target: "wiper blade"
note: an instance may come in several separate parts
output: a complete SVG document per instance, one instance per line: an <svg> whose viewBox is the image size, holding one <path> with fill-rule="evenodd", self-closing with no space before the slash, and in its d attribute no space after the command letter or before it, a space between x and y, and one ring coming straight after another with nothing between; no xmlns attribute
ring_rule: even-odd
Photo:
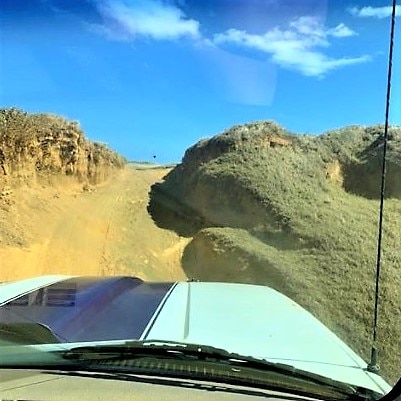
<svg viewBox="0 0 401 401"><path fill-rule="evenodd" d="M281 385L285 384L285 390L291 382L293 389L308 388L312 393L321 395L324 393L332 395L326 399L353 399L357 400L376 399L381 396L370 390L354 386L296 368L288 364L277 363L229 352L212 346L155 340L146 341L131 341L121 345L101 345L77 347L63 353L63 358L87 365L106 366L110 368L121 368L124 364L118 362L130 360L155 360L159 362L155 364L143 363L129 364L130 369L157 366L160 370L160 361L170 361L201 364L203 368L208 364L230 372L230 378L252 377L251 385L258 385L270 381L265 377L268 372L271 381L272 373ZM171 372L166 365L164 371L168 370L169 374L178 372ZM182 373L176 377L184 377ZM211 369L215 373L217 369ZM194 370L189 373L194 374Z"/></svg>

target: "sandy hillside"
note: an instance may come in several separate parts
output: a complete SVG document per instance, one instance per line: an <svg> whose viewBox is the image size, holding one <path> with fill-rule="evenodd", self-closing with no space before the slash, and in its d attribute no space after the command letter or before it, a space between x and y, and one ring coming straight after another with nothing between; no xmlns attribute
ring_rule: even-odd
<svg viewBox="0 0 401 401"><path fill-rule="evenodd" d="M377 231L383 147L383 126L351 126L316 136L293 134L271 120L235 126L209 139L204 139L187 149L181 163L171 170L163 182L152 186L149 210L159 226L192 238L183 254L182 265L187 276L206 281L231 281L271 286L293 299L313 314L368 361L370 357L374 301L377 246ZM399 378L401 339L401 303L400 292L401 240L401 131L400 127L390 127L388 144L382 262L380 281L380 299L377 343L383 375L391 381Z"/></svg>
<svg viewBox="0 0 401 401"><path fill-rule="evenodd" d="M189 239L180 237L172 231L161 229L156 226L146 210L150 186L164 177L167 169L137 169L127 167L117 172L111 179L100 185L91 186L79 184L67 178L62 181L52 182L52 185L28 185L13 189L3 189L3 205L0 209L0 282L25 278L45 274L98 275L114 275L129 274L152 280L178 280L186 277L181 268L181 254Z"/></svg>

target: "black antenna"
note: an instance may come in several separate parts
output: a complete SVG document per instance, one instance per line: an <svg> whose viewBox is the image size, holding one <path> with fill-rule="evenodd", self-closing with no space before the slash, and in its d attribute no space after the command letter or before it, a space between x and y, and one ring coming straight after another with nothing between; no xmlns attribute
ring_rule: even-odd
<svg viewBox="0 0 401 401"><path fill-rule="evenodd" d="M386 162L388 135L390 101L391 87L392 65L394 41L396 7L396 0L393 0L392 5L391 27L388 66L387 89L385 115L385 121L383 141L383 156L381 182L380 202L379 223L379 227L377 247L376 279L374 313L373 336L371 355L371 359L368 365L367 370L371 372L377 373L380 369L378 364L377 337L378 313L379 293L379 283L381 266L383 219L384 200L386 171Z"/></svg>

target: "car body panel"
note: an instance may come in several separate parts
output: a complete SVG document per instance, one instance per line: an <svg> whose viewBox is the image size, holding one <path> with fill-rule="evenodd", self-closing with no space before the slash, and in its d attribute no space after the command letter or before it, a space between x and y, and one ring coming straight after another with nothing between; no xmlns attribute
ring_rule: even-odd
<svg viewBox="0 0 401 401"><path fill-rule="evenodd" d="M39 277L29 278L24 280L11 282L7 283L2 283L0 287L0 306L4 303L8 302L12 299L20 296L26 293L30 292L48 285L62 281L71 277L66 275L48 275Z"/></svg>
<svg viewBox="0 0 401 401"><path fill-rule="evenodd" d="M37 322L49 328L60 342L99 341L128 339L139 339L164 297L173 285L173 283L146 283L135 277L74 277L62 280L24 294L20 297L9 302L0 307L0 322L4 324L16 324Z"/></svg>
<svg viewBox="0 0 401 401"><path fill-rule="evenodd" d="M231 352L288 365L337 380L368 388L381 393L387 393L391 388L380 376L366 371L367 363L316 318L292 300L269 287L256 285L225 283L187 282L171 283L146 283L134 277L89 278L61 276L49 276L10 284L0 287L6 290L2 298L3 304L0 308L0 322L14 321L6 309L16 306L17 313L28 319L34 309L23 309L36 300L30 296L41 286L47 291L52 288L69 288L73 283L77 289L75 303L67 306L34 305L35 308L50 308L51 318L45 317L35 309L33 317L59 335L60 344L32 345L32 350L44 350L69 349L76 346L106 343L117 344L129 340L152 340L209 345ZM29 300L25 305L17 299L19 294ZM4 301L6 296L15 301L6 305ZM13 351L9 350L8 354L10 359ZM30 288L33 293L28 295Z"/></svg>
<svg viewBox="0 0 401 401"><path fill-rule="evenodd" d="M368 387L367 383L371 381L367 376L377 378L377 383L372 382L370 388L374 390L377 384L388 392L388 385L377 375L369 375L366 371L367 363L317 319L291 299L268 287L263 286L227 283L198 283L179 283L161 312L147 338L210 345L243 355L261 358L274 362L289 364L301 369L326 376L338 380Z"/></svg>

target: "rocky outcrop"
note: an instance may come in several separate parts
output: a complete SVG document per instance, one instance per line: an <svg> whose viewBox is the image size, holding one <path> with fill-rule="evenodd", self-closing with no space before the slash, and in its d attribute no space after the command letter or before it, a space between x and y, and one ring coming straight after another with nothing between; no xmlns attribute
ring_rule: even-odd
<svg viewBox="0 0 401 401"><path fill-rule="evenodd" d="M320 203L323 194L329 192L334 185L349 193L369 199L379 199L382 167L383 126L366 127L352 126L318 136L292 134L273 122L258 122L234 127L209 139L202 140L187 150L181 163L170 172L162 183L152 186L149 210L159 226L175 230L184 235L192 235L202 228L211 227L230 227L250 229L259 225L275 226L290 230L294 214L291 206L296 198L305 200L310 205ZM401 128L391 127L389 131L386 189L385 197L401 199Z"/></svg>
<svg viewBox="0 0 401 401"><path fill-rule="evenodd" d="M123 167L125 160L102 144L89 141L85 136L78 123L73 121L69 121L61 117L45 114L29 114L14 108L0 110L0 178L10 177L24 179L34 179L40 176L58 174L72 176L82 181L94 184L103 180L117 169Z"/></svg>
<svg viewBox="0 0 401 401"><path fill-rule="evenodd" d="M383 153L383 126L366 127L353 126L329 132L319 136L291 134L273 122L259 122L234 127L209 139L202 140L187 150L181 164L177 165L161 182L152 186L148 208L156 224L192 238L184 250L182 258L182 266L188 277L205 281L226 281L268 285L289 296L308 309L362 355L368 358L370 349L370 327L373 301L375 257L377 246L377 221ZM401 264L400 244L401 154L401 127L392 127L389 131L387 161L385 221L383 263L385 267L381 280L382 339L380 345L384 373L396 378L393 367L397 365L394 357L401 346L401 327L397 324L400 311L398 275Z"/></svg>

